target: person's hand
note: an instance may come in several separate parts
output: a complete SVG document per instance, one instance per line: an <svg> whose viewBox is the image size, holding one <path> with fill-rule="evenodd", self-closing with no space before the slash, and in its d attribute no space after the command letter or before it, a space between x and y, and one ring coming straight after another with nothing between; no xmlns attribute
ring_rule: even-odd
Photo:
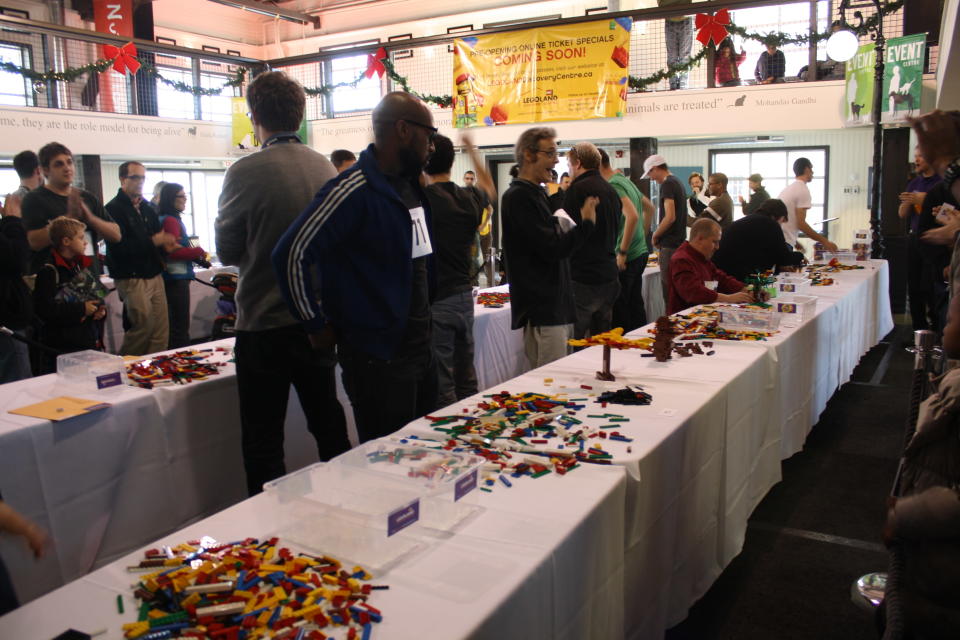
<svg viewBox="0 0 960 640"><path fill-rule="evenodd" d="M176 248L177 244L175 236L165 231L160 231L152 236L152 240L154 245L168 252L172 251Z"/></svg>
<svg viewBox="0 0 960 640"><path fill-rule="evenodd" d="M86 317L93 316L99 308L98 302L94 301L84 301L84 316Z"/></svg>
<svg viewBox="0 0 960 640"><path fill-rule="evenodd" d="M337 340L336 334L332 326L327 325L318 332L307 334L312 348L316 351L324 351L331 352L334 350Z"/></svg>
<svg viewBox="0 0 960 640"><path fill-rule="evenodd" d="M942 175L949 163L960 155L960 118L952 114L940 110L936 110L919 118L907 118L917 135L920 152L924 159Z"/></svg>
<svg viewBox="0 0 960 640"><path fill-rule="evenodd" d="M49 537L46 531L34 523L29 522L22 534L33 553L35 558L42 558L49 543Z"/></svg>
<svg viewBox="0 0 960 640"><path fill-rule="evenodd" d="M80 191L75 188L71 188L67 196L67 205L66 216L72 218L79 220L84 220L85 218L84 205L80 197Z"/></svg>
<svg viewBox="0 0 960 640"><path fill-rule="evenodd" d="M616 257L616 263L619 271L623 271L626 269L627 257L625 254L618 253Z"/></svg>
<svg viewBox="0 0 960 640"><path fill-rule="evenodd" d="M93 315L93 320L99 321L105 317L107 313L107 307L101 303Z"/></svg>
<svg viewBox="0 0 960 640"><path fill-rule="evenodd" d="M754 301L753 295L746 291L740 291L732 294L718 294L718 302L732 303L734 304L749 303Z"/></svg>
<svg viewBox="0 0 960 640"><path fill-rule="evenodd" d="M742 206L746 202L742 195L740 196L738 196L739 202Z"/></svg>
<svg viewBox="0 0 960 640"><path fill-rule="evenodd" d="M585 221L596 222L596 207L599 202L599 198L595 196L588 196L584 201L580 211L582 219Z"/></svg>
<svg viewBox="0 0 960 640"><path fill-rule="evenodd" d="M197 265L204 269L208 269L212 267L212 263L205 258L201 257L194 261Z"/></svg>
<svg viewBox="0 0 960 640"><path fill-rule="evenodd" d="M921 234L920 238L923 242L934 245L940 245L949 246L954 244L955 238L958 231L960 231L960 222L955 218L949 222L938 228L931 229Z"/></svg>
<svg viewBox="0 0 960 640"><path fill-rule="evenodd" d="M825 239L821 244L823 245L825 251L832 253L836 253L838 250L838 246L833 242Z"/></svg>
<svg viewBox="0 0 960 640"><path fill-rule="evenodd" d="M654 232L654 233L651 238L651 241L655 248L659 249L660 248L661 238L658 232Z"/></svg>
<svg viewBox="0 0 960 640"><path fill-rule="evenodd" d="M899 194L899 199L901 203L909 203L917 207L922 206L925 194L922 192L903 192Z"/></svg>

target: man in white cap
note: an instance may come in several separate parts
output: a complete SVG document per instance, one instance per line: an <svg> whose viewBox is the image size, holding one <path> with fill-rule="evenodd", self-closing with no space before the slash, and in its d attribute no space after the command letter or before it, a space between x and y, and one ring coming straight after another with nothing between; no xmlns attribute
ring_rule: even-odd
<svg viewBox="0 0 960 640"><path fill-rule="evenodd" d="M660 186L659 209L659 224L652 237L652 242L658 250L658 260L662 288L665 304L669 304L670 260L674 252L686 239L686 194L681 182L669 171L666 160L663 156L655 154L648 157L644 162L644 173L640 179L652 179Z"/></svg>

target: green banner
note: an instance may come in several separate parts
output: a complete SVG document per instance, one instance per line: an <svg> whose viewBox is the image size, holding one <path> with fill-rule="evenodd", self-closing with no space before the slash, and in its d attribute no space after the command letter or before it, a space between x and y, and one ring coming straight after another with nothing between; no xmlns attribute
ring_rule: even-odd
<svg viewBox="0 0 960 640"><path fill-rule="evenodd" d="M846 87L844 109L844 122L846 126L872 125L873 98L874 94L875 48L874 43L860 45L855 56L846 63Z"/></svg>
<svg viewBox="0 0 960 640"><path fill-rule="evenodd" d="M926 33L891 38L887 41L884 59L885 64L883 84L883 100L881 108L881 122L886 123L904 122L908 116L914 116L919 112L920 106L923 68L924 64Z"/></svg>

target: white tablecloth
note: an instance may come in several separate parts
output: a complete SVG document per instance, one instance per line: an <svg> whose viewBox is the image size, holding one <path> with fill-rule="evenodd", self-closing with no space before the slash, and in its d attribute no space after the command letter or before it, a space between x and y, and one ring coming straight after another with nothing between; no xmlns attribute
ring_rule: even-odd
<svg viewBox="0 0 960 640"><path fill-rule="evenodd" d="M622 634L613 612L596 637L661 637L664 629L680 621L741 548L748 515L780 476L780 460L798 449L836 387L848 378L859 357L892 328L886 262L870 262L866 270L835 274L838 286L813 290L820 298L815 317L797 327L785 327L768 342L715 342L715 356L696 356L660 364L635 352L614 352L615 384L593 380L600 363L600 348L588 349L495 387L515 391L566 392L576 397L629 383L643 385L654 397L649 407L608 407L632 419L620 429L633 443L602 442L627 472L620 547L612 551L624 568ZM104 561L236 499L243 493L233 382L228 372L197 385L148 391L128 389L110 411L57 425L4 414L0 418L0 485L8 502L51 530L58 541L56 553L31 575L47 588L89 569L92 561ZM463 606L469 629L487 629L484 624L529 625L530 611L544 612L545 601L516 619L503 597L518 590L540 595L544 567L569 562L606 566L611 549L596 544L577 547L576 562L555 549L549 557L558 559L535 566L521 562L496 603L480 598L474 608ZM551 489L552 502L545 496L502 490L484 498L484 503L549 521L555 512L541 512L542 501L561 512L566 504L589 510L606 509L606 495L589 487L593 472L582 468L562 478L517 481ZM47 391L35 386L52 383L50 377L4 386L3 410L24 404ZM561 619L573 624L569 637L583 637L580 613L569 619L575 601L553 598L550 632L562 635ZM19 588L32 569L31 561L8 545L3 551ZM460 574L488 580L481 561L463 551ZM505 545L528 540L521 527L496 527ZM421 420L403 429L425 435L434 432ZM546 537L544 548L567 541ZM235 525L230 536L249 534Z"/></svg>
<svg viewBox="0 0 960 640"><path fill-rule="evenodd" d="M474 327L475 355L474 360L480 389L492 388L530 369L524 352L522 330L511 328L511 306L507 302L502 308L486 308L476 304L474 311ZM509 285L501 285L496 287L481 290L480 293L488 292L509 293Z"/></svg>
<svg viewBox="0 0 960 640"><path fill-rule="evenodd" d="M576 484L555 475L514 483L514 488L493 494L480 494L480 503L488 509L466 525L453 537L439 542L381 576L375 576L376 584L389 584L389 591L375 591L370 603L384 613L384 623L375 626L373 637L411 640L423 638L492 638L515 637L548 640L623 637L622 567L624 478L621 467L579 469ZM51 638L70 627L88 632L106 628L105 639L122 639L121 624L137 619L127 566L142 558L142 549L0 618L0 638ZM263 493L150 545L173 544L208 535L220 540L267 536L276 530L272 497ZM117 613L116 595L124 595L126 615Z"/></svg>

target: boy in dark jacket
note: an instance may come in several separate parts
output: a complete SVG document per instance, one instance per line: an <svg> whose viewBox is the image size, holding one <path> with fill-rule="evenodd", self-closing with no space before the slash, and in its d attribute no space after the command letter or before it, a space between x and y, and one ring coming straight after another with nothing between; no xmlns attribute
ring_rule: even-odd
<svg viewBox="0 0 960 640"><path fill-rule="evenodd" d="M86 254L85 223L62 215L51 222L49 230L52 245L49 258L37 274L34 295L35 314L41 323L39 334L41 343L64 353L98 348L100 337L100 321L106 316L106 307L103 302L106 290L89 268L92 260ZM55 372L56 360L53 354L44 354L43 373Z"/></svg>

